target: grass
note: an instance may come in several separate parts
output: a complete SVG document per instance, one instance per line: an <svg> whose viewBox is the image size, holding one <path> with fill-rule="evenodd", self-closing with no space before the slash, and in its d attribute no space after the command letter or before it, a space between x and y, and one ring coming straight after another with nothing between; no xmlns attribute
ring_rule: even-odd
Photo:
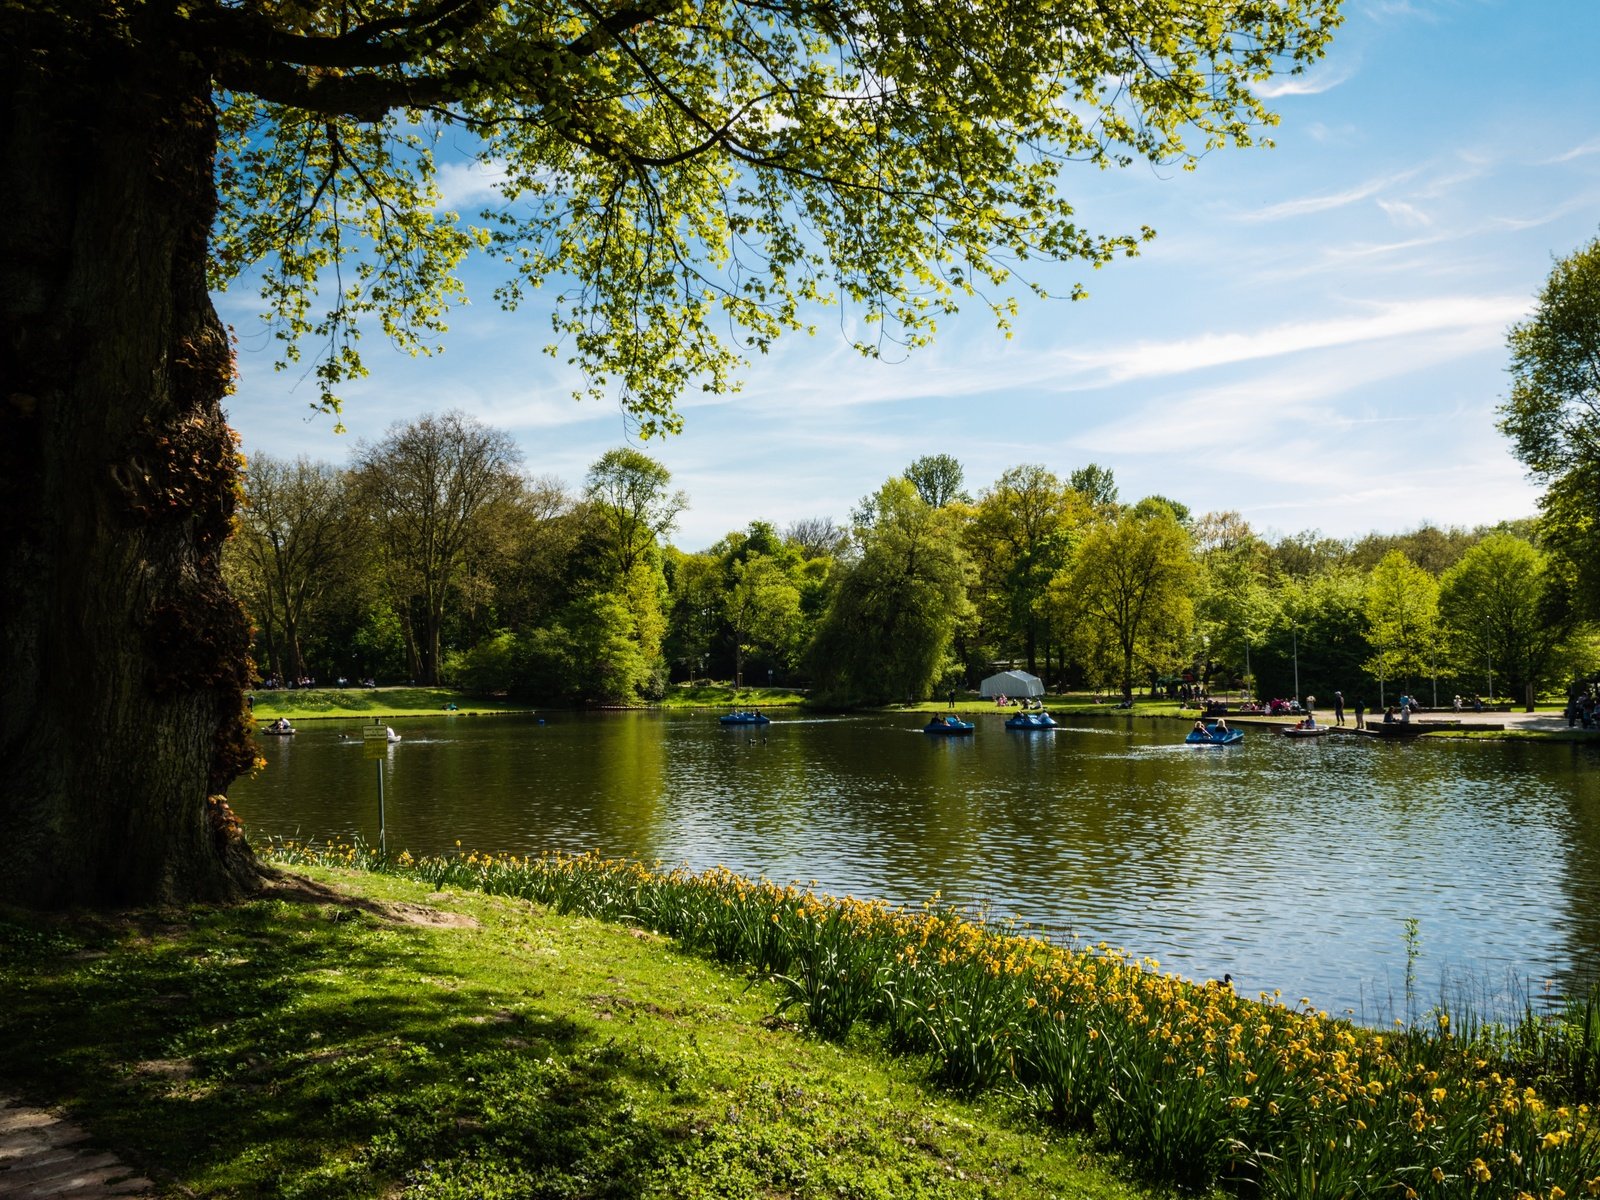
<svg viewBox="0 0 1600 1200"><path fill-rule="evenodd" d="M665 708L770 708L802 705L805 701L805 693L790 688L735 687L713 682L692 683L672 686L657 706Z"/></svg>
<svg viewBox="0 0 1600 1200"><path fill-rule="evenodd" d="M962 1101L926 1088L914 1068L858 1042L841 1048L774 1018L782 991L686 951L636 922L604 923L520 900L338 868L305 867L310 880L236 907L65 918L0 912L0 1057L8 1090L64 1108L171 1197L391 1197L409 1200L704 1200L765 1197L799 1200L1019 1200L1046 1196L1123 1200L1160 1194L1125 1181L1073 1139L1035 1126L1002 1100Z"/></svg>
<svg viewBox="0 0 1600 1200"><path fill-rule="evenodd" d="M315 849L288 845L277 852L288 861L361 863L445 886L532 898L561 912L586 913L668 933L685 946L779 984L778 1012L792 1014L819 1036L847 1045L866 1036L905 1056L925 1078L956 1094L1003 1099L1034 1113L1039 1128L1088 1131L1156 1179L1196 1192L1221 1185L1249 1196L1535 1197L1600 1195L1600 1144L1584 1092L1559 1090L1580 1080L1547 1071L1542 1092L1511 1075L1522 1056L1497 1054L1493 1030L1481 1026L1463 1038L1444 1011L1388 1032L1357 1028L1309 1008L1240 997L1227 986L1198 986L1107 950L1052 946L1009 928L974 923L935 903L911 911L751 881L720 870L697 875L588 856L523 860L477 856L381 863L361 847ZM1574 1045L1590 1074L1600 1033L1600 1007L1591 1003Z"/></svg>
<svg viewBox="0 0 1600 1200"><path fill-rule="evenodd" d="M257 691L253 693L253 711L259 723L283 717L295 720L326 718L394 718L445 713L452 704L461 714L534 711L527 702L491 697L470 696L445 687L391 687L367 689L353 687L344 689L306 689Z"/></svg>

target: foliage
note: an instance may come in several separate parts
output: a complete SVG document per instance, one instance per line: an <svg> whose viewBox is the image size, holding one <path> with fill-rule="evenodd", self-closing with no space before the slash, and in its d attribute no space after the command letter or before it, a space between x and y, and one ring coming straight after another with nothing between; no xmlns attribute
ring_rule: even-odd
<svg viewBox="0 0 1600 1200"><path fill-rule="evenodd" d="M1039 645L1061 613L1046 602L1050 581L1069 562L1076 538L1089 516L1088 500L1040 464L1025 464L1005 470L992 486L983 492L964 533L964 546L976 569L975 602L986 640L1019 646L1030 671L1036 671Z"/></svg>
<svg viewBox="0 0 1600 1200"><path fill-rule="evenodd" d="M671 529L679 513L689 504L686 493L668 491L672 475L662 464L638 451L620 447L606 452L590 467L584 485L584 495L600 516L602 559L611 581L627 576Z"/></svg>
<svg viewBox="0 0 1600 1200"><path fill-rule="evenodd" d="M859 532L860 557L845 568L808 653L808 667L815 681L815 698L823 705L853 706L923 698L941 676L955 628L966 615L966 563L951 526L949 510L931 508L904 479L890 479L873 498L875 523Z"/></svg>
<svg viewBox="0 0 1600 1200"><path fill-rule="evenodd" d="M1535 475L1548 483L1577 469L1600 464L1600 323L1600 241L1600 237L1555 263L1531 317L1513 326L1506 337L1511 354L1512 392L1501 409L1501 430L1512 440L1515 454Z"/></svg>
<svg viewBox="0 0 1600 1200"><path fill-rule="evenodd" d="M1084 467L1072 471L1068 478L1068 485L1083 496L1095 508L1114 506L1117 502L1118 490L1112 470L1095 463L1089 463Z"/></svg>
<svg viewBox="0 0 1600 1200"><path fill-rule="evenodd" d="M1368 673L1410 688L1411 680L1436 674L1442 649L1438 617L1439 585L1435 577L1412 562L1401 550L1390 550L1372 571L1366 586L1368 641L1377 651L1364 667Z"/></svg>
<svg viewBox="0 0 1600 1200"><path fill-rule="evenodd" d="M678 428L672 401L690 386L730 391L741 347L765 353L782 333L807 327L806 307L835 300L860 311L863 354L926 342L939 318L976 299L1006 326L1015 301L1004 293L1021 262L1054 259L1097 265L1133 251L1152 231L1098 235L1083 229L1059 181L1068 162L1126 166L1137 158L1192 167L1212 148L1251 145L1274 120L1254 85L1278 71L1297 72L1320 55L1338 21L1336 0L1209 7L1187 1L1160 12L1124 0L1089 11L1070 4L771 6L724 0L708 5L649 4L601 15L552 1L526 6L488 2L353 19L337 5L307 4L269 12L209 2L184 7L179 40L216 61L216 82L225 98L213 283L220 286L253 265L292 362L305 341L329 347L316 372L328 405L339 381L362 373L357 324L370 320L411 353L427 351L456 292L455 267L475 247L499 257L511 275L496 295L509 308L537 293L552 306L554 333L596 397L616 388L646 434ZM448 140L498 169L496 201L473 227L440 209L429 129L460 127ZM324 314L312 299L328 280L340 280Z"/></svg>
<svg viewBox="0 0 1600 1200"><path fill-rule="evenodd" d="M348 490L340 472L302 457L290 464L259 453L249 459L245 475L246 502L239 516L238 535L226 547L232 586L264 629L271 671L283 679L297 679L307 674L301 644L309 623L317 616L320 604L360 560L351 543L360 543L363 533L350 511Z"/></svg>
<svg viewBox="0 0 1600 1200"><path fill-rule="evenodd" d="M1530 685L1536 688L1551 681L1559 660L1557 652L1574 628L1567 585L1548 555L1509 535L1491 535L1469 551L1440 581L1439 607L1450 634L1453 660L1461 676L1484 679L1487 694L1495 694L1488 677L1492 671L1507 694L1519 699Z"/></svg>
<svg viewBox="0 0 1600 1200"><path fill-rule="evenodd" d="M964 490L964 469L957 459L946 454L920 456L908 466L903 474L926 503L937 509L951 503L971 503L971 498Z"/></svg>
<svg viewBox="0 0 1600 1200"><path fill-rule="evenodd" d="M1108 1141L1158 1177L1198 1190L1220 1182L1262 1198L1386 1194L1444 1198L1522 1194L1551 1198L1600 1190L1600 1138L1588 1106L1564 1106L1509 1076L1507 1064L1484 1058L1486 1040L1460 1038L1442 1012L1429 1027L1389 1033L1358 1029L1310 1009L1239 998L1228 985L1194 985L1105 947L1077 951L1028 936L1027 931L968 918L934 901L917 910L831 897L726 872L651 871L638 863L557 855L528 860L476 855L383 865L361 850L288 846L277 851L288 862L348 861L400 872L440 890L467 888L536 900L564 913L581 913L657 929L723 962L746 964L780 984L782 1011L797 1011L822 1035L841 1039L859 1022L881 1027L888 1044L920 1058L934 1079L961 1093L1002 1086L1032 1096L1041 1113L1081 1125L1092 1119Z"/></svg>
<svg viewBox="0 0 1600 1200"><path fill-rule="evenodd" d="M475 543L491 533L486 516L518 493L521 454L508 434L457 410L437 416L427 415L407 425L396 423L379 443L357 447L355 471L356 502L378 546L380 568L405 631L415 677L423 683L438 683L442 659L441 635L449 602L466 585Z"/></svg>
<svg viewBox="0 0 1600 1200"><path fill-rule="evenodd" d="M1063 611L1077 615L1085 638L1103 640L1117 650L1118 676L1124 700L1132 700L1136 661L1155 673L1170 667L1186 649L1193 609L1190 592L1196 572L1188 536L1171 511L1163 507L1144 514L1132 509L1099 519L1089 528L1069 568L1051 584L1052 601Z"/></svg>

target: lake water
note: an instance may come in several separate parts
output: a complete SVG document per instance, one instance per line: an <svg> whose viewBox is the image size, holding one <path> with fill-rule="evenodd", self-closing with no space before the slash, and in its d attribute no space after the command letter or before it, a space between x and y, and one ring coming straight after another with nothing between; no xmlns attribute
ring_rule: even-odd
<svg viewBox="0 0 1600 1200"><path fill-rule="evenodd" d="M1423 740L1400 744L1342 736L1294 742L1255 727L1237 747L1197 750L1181 745L1185 722L1086 717L1050 734L1006 732L999 716L981 715L973 738L924 736L916 715L780 716L759 730L721 728L711 714L629 713L527 717L443 716L392 722L403 737L384 757L388 847L416 853L586 851L811 884L826 892L918 904L934 893L1086 943L1109 942L1195 979L1232 974L1242 993L1274 990L1371 1021L1405 1014L1406 919L1418 920L1417 999L1426 1007L1448 982L1484 1003L1505 1003L1507 984L1529 987L1535 1002L1594 976L1600 950L1600 757L1592 746ZM230 798L253 836L377 840L376 763L362 756L356 723L305 722L296 738L262 738L270 765L255 779L236 782Z"/></svg>

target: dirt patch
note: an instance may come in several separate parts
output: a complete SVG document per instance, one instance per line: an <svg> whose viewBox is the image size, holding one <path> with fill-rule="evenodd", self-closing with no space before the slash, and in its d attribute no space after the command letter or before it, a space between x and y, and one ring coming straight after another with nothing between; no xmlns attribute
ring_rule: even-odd
<svg viewBox="0 0 1600 1200"><path fill-rule="evenodd" d="M470 915L403 901L376 901L350 895L336 888L286 871L272 870L267 876L261 897L291 902L329 906L333 919L346 919L358 913L364 913L386 923L445 928L477 928L480 922Z"/></svg>

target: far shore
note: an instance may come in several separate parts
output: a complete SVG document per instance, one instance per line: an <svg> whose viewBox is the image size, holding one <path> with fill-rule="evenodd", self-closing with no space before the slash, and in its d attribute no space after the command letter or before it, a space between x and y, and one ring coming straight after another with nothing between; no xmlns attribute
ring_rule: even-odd
<svg viewBox="0 0 1600 1200"><path fill-rule="evenodd" d="M751 708L771 710L805 707L808 698L802 690L783 688L737 688L724 684L675 685L661 701L634 705L592 705L574 709L499 696L472 695L445 687L397 686L259 690L252 693L254 716L263 722L283 717L295 722L329 720L389 721L443 715L466 717L638 709L693 712ZM1431 728L1426 736L1483 739L1502 738L1573 742L1600 741L1600 731L1569 728L1560 704L1544 703L1532 711L1453 711L1449 708L1419 711L1416 721ZM1193 721L1200 711L1167 698L1136 697L1131 708L1122 708L1114 694L1068 693L1042 696L1043 705L1057 716L1125 716ZM958 692L953 708L947 695L868 711L920 713L1008 713L1016 710L970 692ZM1271 727L1292 724L1299 718L1228 712L1227 719L1234 724ZM1318 704L1316 718L1336 732L1354 732L1354 706L1347 707L1344 727L1337 726L1331 706ZM1365 719L1373 724L1375 714L1369 710Z"/></svg>

